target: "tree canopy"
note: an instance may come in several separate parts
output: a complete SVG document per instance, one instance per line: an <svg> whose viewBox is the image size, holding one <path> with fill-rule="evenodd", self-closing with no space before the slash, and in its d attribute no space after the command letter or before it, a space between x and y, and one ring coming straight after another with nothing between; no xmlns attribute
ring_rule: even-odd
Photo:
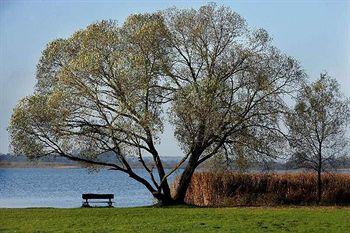
<svg viewBox="0 0 350 233"><path fill-rule="evenodd" d="M14 153L35 157L55 154L86 163L107 166L126 173L131 177L145 185L155 198L164 202L183 202L192 174L201 163L214 156L223 155L276 156L277 149L282 139L279 135L281 118L286 109L285 97L294 94L305 75L298 62L274 47L268 34L264 29L252 30L244 19L229 8L209 4L198 8L181 10L174 8L151 14L137 14L129 16L121 26L114 21L103 21L95 23L65 39L57 39L47 45L37 67L37 83L34 94L21 100L14 110L9 129ZM160 143L164 122L170 122L175 130L175 135L183 151L184 156L175 167L166 173L156 144ZM175 195L171 195L167 177L185 163ZM136 174L128 161L130 156L137 157L150 177L142 177ZM100 161L100 155L112 151L115 155L115 163ZM153 158L153 165L146 164L144 158L149 155Z"/></svg>
<svg viewBox="0 0 350 233"><path fill-rule="evenodd" d="M314 170L318 172L318 198L320 202L322 190L321 172L329 170L336 167L337 158L345 155L348 151L348 142L346 137L347 129L350 119L350 101L343 96L339 89L339 85L336 80L323 73L320 78L310 85L307 85L299 92L294 110L287 114L287 125L289 130L290 144L293 149L292 159L298 166Z"/></svg>

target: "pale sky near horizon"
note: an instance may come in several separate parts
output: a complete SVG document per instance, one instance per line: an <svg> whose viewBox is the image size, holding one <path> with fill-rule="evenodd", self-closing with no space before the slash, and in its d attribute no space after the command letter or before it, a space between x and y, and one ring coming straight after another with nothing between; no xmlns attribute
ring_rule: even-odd
<svg viewBox="0 0 350 233"><path fill-rule="evenodd" d="M128 15L133 13L152 12L174 6L181 8L197 8L208 1L116 1L32 1L0 0L0 153L7 153L9 148L8 134L6 130L12 110L18 100L23 97L32 93L35 82L35 68L41 53L47 43L57 38L65 38L70 36L73 32L99 20L106 19L114 19L121 23ZM250 26L256 28L265 28L274 39L274 44L283 51L299 60L311 80L318 78L319 73L326 70L329 74L338 80L345 96L350 97L350 0L336 1L313 1L209 1L228 6L245 18ZM162 155L176 156L181 153L169 127L167 127L162 138L162 144L158 146Z"/></svg>

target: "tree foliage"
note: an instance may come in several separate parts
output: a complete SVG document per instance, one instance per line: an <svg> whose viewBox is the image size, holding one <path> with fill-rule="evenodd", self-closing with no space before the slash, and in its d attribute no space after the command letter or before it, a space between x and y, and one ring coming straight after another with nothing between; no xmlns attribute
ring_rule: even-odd
<svg viewBox="0 0 350 233"><path fill-rule="evenodd" d="M336 80L331 78L326 74L321 74L321 78L310 85L304 87L303 91L299 93L294 111L287 115L287 120L289 128L291 140L291 145L295 150L295 155L301 164L305 167L318 170L321 165L321 170L326 170L337 157L343 156L347 145L346 133L350 118L349 100L342 95L339 90L339 85Z"/></svg>
<svg viewBox="0 0 350 233"><path fill-rule="evenodd" d="M310 85L306 85L298 95L296 104L294 110L287 114L287 124L290 136L290 144L294 150L292 159L299 166L317 171L319 175L318 178L319 201L321 197L321 190L322 186L321 179L321 172L328 170L336 165L336 159L347 154L347 146L348 142L346 136L347 131L350 118L350 102L340 93L339 86L336 80L323 73L318 80Z"/></svg>
<svg viewBox="0 0 350 233"><path fill-rule="evenodd" d="M69 38L55 40L47 45L37 67L37 85L34 94L21 100L14 110L9 128L15 153L33 157L54 154L90 164L104 165L126 173L146 186L157 199L164 201L174 200L182 202L192 175L197 166L213 156L229 155L276 156L278 145L283 141L279 135L281 114L286 110L285 96L293 94L305 77L297 61L281 52L273 46L267 32L262 29L254 30L248 27L244 19L228 8L209 4L196 10L192 9L181 10L174 8L152 14L138 14L129 16L121 26L112 21L101 21L75 33ZM176 137L185 155L174 168L166 174L157 148L165 121L169 121L174 127ZM171 197L167 177L186 162L175 196ZM148 178L138 176L128 162L129 156L136 156L148 174ZM115 152L115 162L108 163L98 160L104 152ZM149 154L153 159L153 165L146 164L143 158Z"/></svg>

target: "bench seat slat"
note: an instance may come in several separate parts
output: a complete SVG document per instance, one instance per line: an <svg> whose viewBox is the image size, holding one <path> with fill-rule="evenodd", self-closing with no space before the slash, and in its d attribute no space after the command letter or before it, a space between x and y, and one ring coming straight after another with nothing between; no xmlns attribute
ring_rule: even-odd
<svg viewBox="0 0 350 233"><path fill-rule="evenodd" d="M107 201L89 201L89 203L116 203L113 201L109 201L111 202Z"/></svg>
<svg viewBox="0 0 350 233"><path fill-rule="evenodd" d="M114 194L93 194L89 193L87 194L82 194L82 198L85 199L114 199Z"/></svg>

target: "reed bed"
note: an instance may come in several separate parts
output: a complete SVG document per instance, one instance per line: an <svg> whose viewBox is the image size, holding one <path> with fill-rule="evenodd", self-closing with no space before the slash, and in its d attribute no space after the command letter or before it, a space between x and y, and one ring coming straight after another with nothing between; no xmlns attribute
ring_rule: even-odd
<svg viewBox="0 0 350 233"><path fill-rule="evenodd" d="M287 205L311 205L316 204L317 196L317 175L313 173L261 174L262 173L245 174L229 172L221 173L202 172L194 174L186 194L185 203L201 206L264 206ZM350 174L323 174L322 177L323 186L322 199L321 203L327 205L350 205ZM174 180L173 191L176 187L178 179Z"/></svg>

